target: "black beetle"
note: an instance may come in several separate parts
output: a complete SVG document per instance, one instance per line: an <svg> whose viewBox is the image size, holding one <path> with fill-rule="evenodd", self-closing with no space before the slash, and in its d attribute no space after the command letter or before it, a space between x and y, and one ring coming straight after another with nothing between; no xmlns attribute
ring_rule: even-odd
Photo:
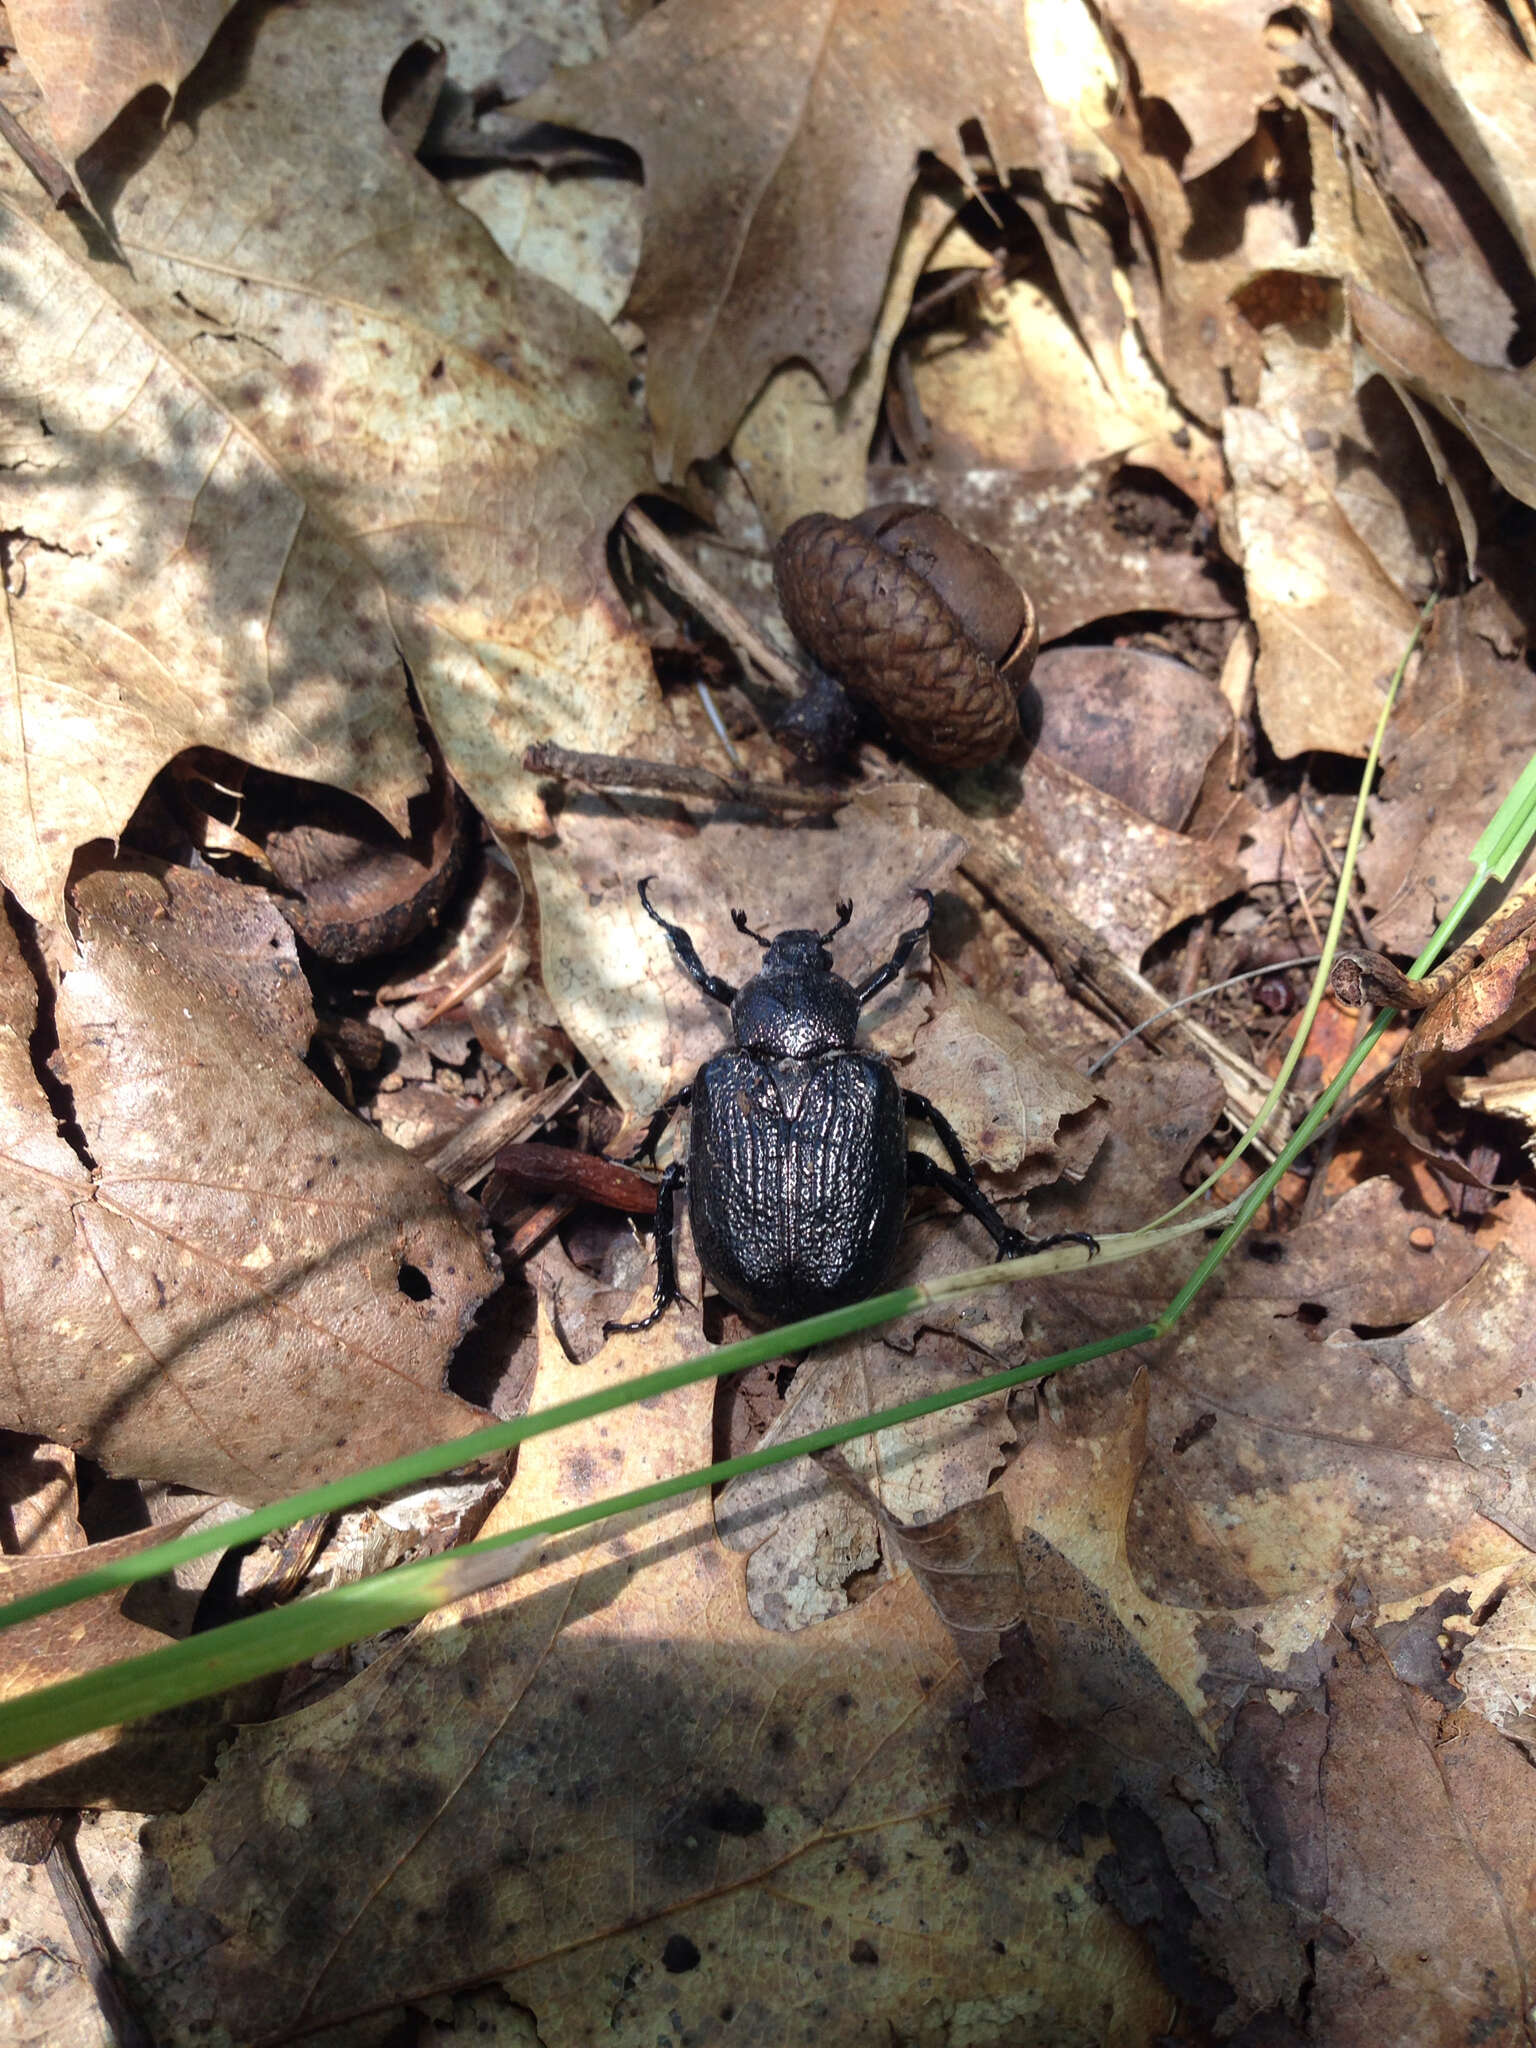
<svg viewBox="0 0 1536 2048"><path fill-rule="evenodd" d="M890 959L856 987L833 973L828 945L853 915L850 902L837 903L837 921L827 933L791 928L769 940L750 930L743 910L730 913L736 928L764 948L763 968L739 991L704 968L688 931L662 918L648 899L649 875L638 884L642 906L667 934L680 967L706 995L730 1007L736 1044L706 1060L692 1083L660 1105L630 1160L651 1157L671 1116L687 1107L691 1122L687 1168L673 1163L663 1173L656 1208L657 1279L651 1313L635 1323L606 1325L608 1332L649 1328L678 1296L673 1239L676 1190L687 1185L695 1246L704 1275L724 1298L755 1322L777 1324L861 1300L879 1289L894 1261L912 1185L941 1186L986 1227L1004 1260L1068 1241L1098 1248L1087 1234L1067 1233L1034 1241L1008 1225L980 1189L955 1131L927 1098L900 1087L886 1056L855 1044L861 1008L898 976L932 921L933 894L917 889L928 910L921 924L902 933ZM906 1146L907 1116L928 1121L953 1163L953 1173Z"/></svg>

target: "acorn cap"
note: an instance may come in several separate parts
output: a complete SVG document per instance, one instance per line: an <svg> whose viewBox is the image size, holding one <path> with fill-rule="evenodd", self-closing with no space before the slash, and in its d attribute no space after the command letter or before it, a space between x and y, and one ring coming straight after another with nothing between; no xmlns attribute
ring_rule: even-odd
<svg viewBox="0 0 1536 2048"><path fill-rule="evenodd" d="M852 694L875 705L896 735L920 757L942 765L979 765L1004 753L1019 735L1017 692L1031 668L1038 642L1032 605L988 550L963 536L942 515L920 506L886 504L849 521L822 512L806 515L787 528L775 553L775 582L783 614L798 639Z"/></svg>

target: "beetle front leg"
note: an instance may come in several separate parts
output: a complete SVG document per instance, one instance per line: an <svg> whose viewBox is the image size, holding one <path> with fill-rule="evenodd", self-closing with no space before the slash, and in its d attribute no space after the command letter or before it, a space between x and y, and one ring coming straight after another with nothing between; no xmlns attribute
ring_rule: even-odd
<svg viewBox="0 0 1536 2048"><path fill-rule="evenodd" d="M1018 1257L1071 1242L1087 1246L1091 1254L1099 1250L1096 1238L1081 1232L1058 1233L1042 1239L1033 1239L1007 1224L997 1208L984 1196L954 1128L927 1098L911 1090L902 1091L907 1115L929 1123L954 1164L954 1173L948 1172L920 1152L908 1152L908 1184L940 1186L983 1224L998 1247L999 1260Z"/></svg>
<svg viewBox="0 0 1536 2048"><path fill-rule="evenodd" d="M933 912L933 893L926 889L916 889L913 894L925 901L927 914L921 924L902 933L890 960L872 974L855 992L861 1008L898 976L931 923Z"/></svg>
<svg viewBox="0 0 1536 2048"><path fill-rule="evenodd" d="M641 1332L653 1326L671 1304L682 1297L677 1283L674 1239L676 1190L685 1182L685 1169L679 1162L666 1167L658 1187L655 1220L657 1274L652 1307L648 1314L635 1322L605 1322L602 1329L605 1338L617 1333L631 1334Z"/></svg>
<svg viewBox="0 0 1536 2048"><path fill-rule="evenodd" d="M648 875L639 881L638 890L642 904L648 915L667 935L679 964L688 976L704 994L728 1007L735 1001L738 990L720 977L709 973L704 967L691 937L684 928L663 918L650 903L646 888L655 877Z"/></svg>

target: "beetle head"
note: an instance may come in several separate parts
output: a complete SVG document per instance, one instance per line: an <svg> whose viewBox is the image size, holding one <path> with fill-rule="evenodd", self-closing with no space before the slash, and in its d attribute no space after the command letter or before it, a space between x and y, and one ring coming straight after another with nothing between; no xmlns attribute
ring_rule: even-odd
<svg viewBox="0 0 1536 2048"><path fill-rule="evenodd" d="M858 1028L859 1000L851 985L833 972L829 941L849 921L851 906L839 903L839 921L827 933L795 928L766 939L748 929L743 912L733 912L733 923L765 949L761 972L745 985L731 1007L737 1045L745 1051L776 1058L809 1058L823 1052L852 1047Z"/></svg>

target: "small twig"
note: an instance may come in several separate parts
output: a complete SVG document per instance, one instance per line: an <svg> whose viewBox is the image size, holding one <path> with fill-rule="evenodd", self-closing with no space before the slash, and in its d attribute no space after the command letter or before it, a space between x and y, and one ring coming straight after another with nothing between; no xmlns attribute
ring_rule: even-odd
<svg viewBox="0 0 1536 2048"><path fill-rule="evenodd" d="M56 208L80 197L78 189L68 170L32 136L8 109L0 105L0 134L43 188Z"/></svg>
<svg viewBox="0 0 1536 2048"><path fill-rule="evenodd" d="M416 1023L415 1030L423 1030L438 1021L479 989L493 980L506 963L512 940L508 938L495 947L490 953L449 988L439 999L433 1008Z"/></svg>
<svg viewBox="0 0 1536 2048"><path fill-rule="evenodd" d="M44 1864L75 1948L76 1958L92 1990L101 2014L119 2048L151 2048L150 2037L128 2003L118 1972L119 1964L99 1908L88 1887L72 1842L61 1834L49 1851Z"/></svg>
<svg viewBox="0 0 1536 2048"><path fill-rule="evenodd" d="M1189 1000L1200 986L1202 973L1214 923L1213 914L1208 911L1195 925L1181 968L1177 992L1180 1002Z"/></svg>
<svg viewBox="0 0 1536 2048"><path fill-rule="evenodd" d="M1314 947L1321 951L1323 943L1322 934L1312 910L1302 874L1300 861L1295 862L1295 884L1301 909L1308 925ZM1302 806L1301 794L1299 790L1294 800L1293 814L1285 828L1282 852L1282 868L1285 855L1292 851L1292 835L1296 821L1301 816Z"/></svg>
<svg viewBox="0 0 1536 2048"><path fill-rule="evenodd" d="M1341 868L1337 858L1311 814L1307 801L1310 791L1310 779L1304 774L1299 798L1299 814L1306 824L1320 855L1337 885L1341 875ZM1381 950L1376 943L1369 918L1363 906L1356 876L1352 881L1348 910L1356 925L1366 949L1373 952Z"/></svg>
<svg viewBox="0 0 1536 2048"><path fill-rule="evenodd" d="M527 1131L550 1119L568 1104L586 1080L586 1073L552 1085L531 1097L507 1094L478 1112L436 1149L419 1156L442 1181L463 1191L471 1188L487 1172L501 1148Z"/></svg>
<svg viewBox="0 0 1536 2048"><path fill-rule="evenodd" d="M665 573L669 582L722 636L759 680L782 695L799 696L805 688L805 677L758 633L745 616L706 580L637 506L631 503L620 521L627 534Z"/></svg>
<svg viewBox="0 0 1536 2048"><path fill-rule="evenodd" d="M712 801L802 811L827 811L851 801L847 790L808 789L785 784L738 780L703 767L626 757L584 753L546 742L528 747L522 760L526 770L593 788L684 795Z"/></svg>
<svg viewBox="0 0 1536 2048"><path fill-rule="evenodd" d="M576 1209L577 1203L571 1198L561 1198L544 1205L530 1214L517 1228L506 1247L507 1257L523 1262L534 1249Z"/></svg>

